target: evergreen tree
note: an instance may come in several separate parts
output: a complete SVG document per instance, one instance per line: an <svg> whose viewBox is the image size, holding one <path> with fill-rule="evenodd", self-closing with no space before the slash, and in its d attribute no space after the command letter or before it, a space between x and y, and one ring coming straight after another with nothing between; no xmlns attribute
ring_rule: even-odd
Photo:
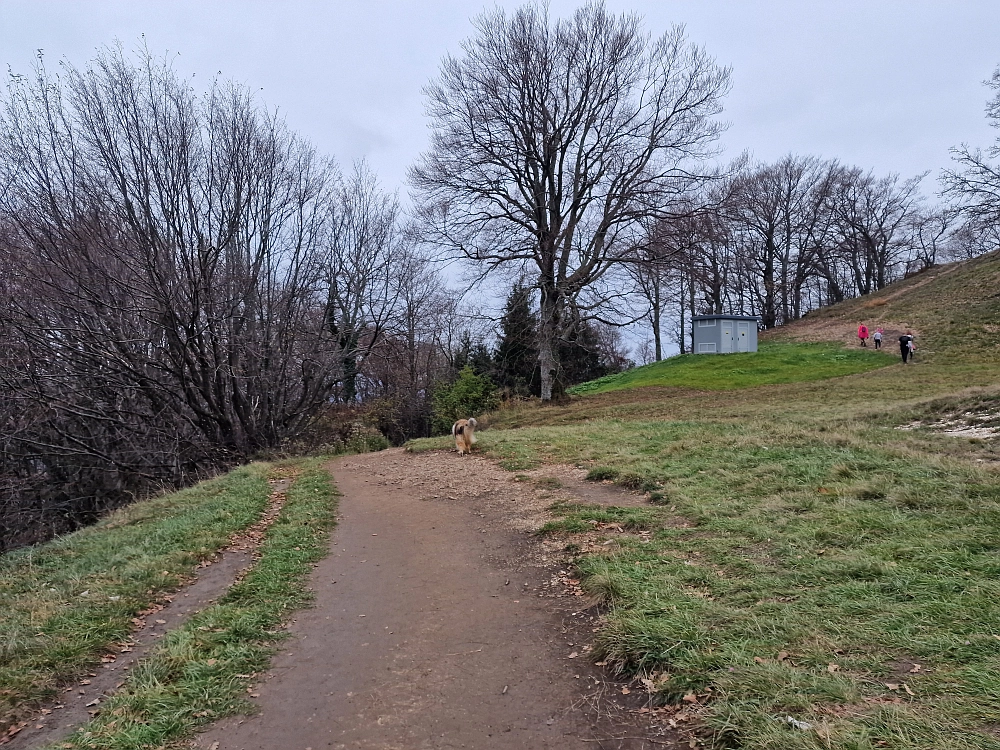
<svg viewBox="0 0 1000 750"><path fill-rule="evenodd" d="M619 335L616 329L586 319L576 315L573 324L566 336L559 343L559 351L561 366L558 374L556 388L560 396L567 387L625 370L634 365L627 357L621 347Z"/></svg>
<svg viewBox="0 0 1000 750"><path fill-rule="evenodd" d="M522 283L514 285L507 300L504 312L500 322L500 337L493 357L494 363L494 380L500 388L517 395L528 395L537 390L533 386L533 377L538 366L538 352L536 346L537 328L538 322L531 305L531 289Z"/></svg>
<svg viewBox="0 0 1000 750"><path fill-rule="evenodd" d="M608 374L614 370L604 359L599 338L592 325L586 321L578 321L567 339L559 342L559 354L561 366L557 377L560 394L566 387L598 378Z"/></svg>
<svg viewBox="0 0 1000 750"><path fill-rule="evenodd" d="M478 375L490 375L493 371L493 361L488 348L482 340L474 339L470 331L465 331L461 335L458 345L451 358L451 364L456 373L468 366Z"/></svg>

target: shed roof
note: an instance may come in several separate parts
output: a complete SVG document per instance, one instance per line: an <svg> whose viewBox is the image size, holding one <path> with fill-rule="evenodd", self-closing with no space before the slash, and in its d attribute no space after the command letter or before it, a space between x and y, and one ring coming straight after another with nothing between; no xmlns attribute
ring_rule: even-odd
<svg viewBox="0 0 1000 750"><path fill-rule="evenodd" d="M761 320L760 316L731 315L721 314L715 315L700 315L692 316L691 321L716 319L737 320L748 320L757 321Z"/></svg>

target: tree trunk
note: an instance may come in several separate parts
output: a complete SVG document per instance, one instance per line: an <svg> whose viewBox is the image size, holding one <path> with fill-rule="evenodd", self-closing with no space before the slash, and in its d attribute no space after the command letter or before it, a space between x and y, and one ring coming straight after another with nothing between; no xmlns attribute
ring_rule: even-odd
<svg viewBox="0 0 1000 750"><path fill-rule="evenodd" d="M679 334L678 339L680 354L686 354L686 308L684 282L685 278L683 272L680 276L679 315Z"/></svg>
<svg viewBox="0 0 1000 750"><path fill-rule="evenodd" d="M343 370L343 401L348 404L356 401L357 395L358 364L356 355L358 340L358 336L354 335L349 337L342 337L338 343L341 349Z"/></svg>
<svg viewBox="0 0 1000 750"><path fill-rule="evenodd" d="M557 366L556 353L555 351L560 314L559 307L560 303L558 290L543 282L541 291L540 320L538 339L540 374L541 398L543 402L551 401Z"/></svg>
<svg viewBox="0 0 1000 750"><path fill-rule="evenodd" d="M655 349L655 361L660 362L662 358L661 330L661 312L660 307L661 301L659 272L658 271L654 286L652 317L653 330Z"/></svg>
<svg viewBox="0 0 1000 750"><path fill-rule="evenodd" d="M689 284L688 288L689 298L691 326L690 341L689 351L694 354L694 343L693 322L693 318L696 314L696 297L695 280L693 272L689 278Z"/></svg>

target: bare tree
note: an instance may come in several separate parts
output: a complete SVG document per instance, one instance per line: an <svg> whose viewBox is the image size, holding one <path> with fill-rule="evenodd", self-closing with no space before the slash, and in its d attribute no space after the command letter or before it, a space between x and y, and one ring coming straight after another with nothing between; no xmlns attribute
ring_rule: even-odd
<svg viewBox="0 0 1000 750"><path fill-rule="evenodd" d="M942 206L931 209L919 209L910 216L909 234L913 247L913 253L907 264L907 273L915 273L934 266L944 256L949 255L953 247L955 230L959 227L960 209L952 206Z"/></svg>
<svg viewBox="0 0 1000 750"><path fill-rule="evenodd" d="M673 218L654 220L649 223L643 242L634 249L634 257L626 264L637 296L643 301L645 308L643 316L649 323L653 339L653 361L660 361L664 354L662 337L666 307L675 306L683 320L686 309L683 292L675 287L685 285L686 280L693 289L696 259L701 257L701 248L695 247L700 239L699 230L708 218L706 213L697 213L692 209L687 213ZM683 352L683 339L680 343Z"/></svg>
<svg viewBox="0 0 1000 750"><path fill-rule="evenodd" d="M1000 167L991 161L1000 158L1000 137L984 152L979 148L974 148L964 143L952 150L953 158L959 168L945 171L942 175L945 196L953 199L962 204L965 215L973 220L973 226L982 228L991 227L1000 227ZM1000 128L1000 66L984 84L993 91L995 96L987 103L986 114L991 127Z"/></svg>
<svg viewBox="0 0 1000 750"><path fill-rule="evenodd" d="M340 348L329 331L323 310L326 277L320 251L327 236L334 167L238 87L218 85L200 97L166 65L143 56L134 64L118 49L104 51L84 70L66 64L59 79L40 68L34 78L13 78L0 121L0 222L6 228L0 279L0 333L4 349L21 355L0 359L0 381L18 400L16 461L45 479L54 502L99 510L160 482L183 483L210 469L280 445L307 425L341 379Z"/></svg>
<svg viewBox="0 0 1000 750"><path fill-rule="evenodd" d="M400 209L396 197L381 190L375 176L363 162L356 165L353 174L334 191L330 204L330 229L325 267L328 292L326 310L328 325L337 343L343 372L341 399L349 404L358 396L357 381L359 365L380 341L399 292L398 266L403 262L398 231Z"/></svg>
<svg viewBox="0 0 1000 750"><path fill-rule="evenodd" d="M759 300L758 307L764 326L769 327L795 319L801 306L801 290L811 265L810 249L815 245L815 236L824 207L822 202L815 199L816 190L824 175L823 165L817 158L788 155L772 165L760 165L745 173L734 182L732 199L724 205L742 235L741 239L755 265L759 283L755 288Z"/></svg>
<svg viewBox="0 0 1000 750"><path fill-rule="evenodd" d="M565 20L550 20L546 6L524 5L508 16L501 8L478 17L475 36L464 43L462 57L444 59L439 77L425 89L433 129L431 149L409 173L419 196L429 238L479 264L483 274L514 264L534 265L541 296L538 346L543 400L551 399L559 368L557 341L566 333L566 312L614 266L635 243L644 220L669 213L673 202L702 175L696 169L721 130L713 118L729 85L729 69L721 68L700 48L688 42L680 26L652 41L635 15L612 16L600 2L590 2Z"/></svg>
<svg viewBox="0 0 1000 750"><path fill-rule="evenodd" d="M835 188L832 206L840 237L840 251L848 256L856 293L865 294L880 290L898 276L901 267L905 267L906 255L912 245L907 232L920 200L918 188L924 174L904 181L896 174L881 178L857 169L844 169Z"/></svg>

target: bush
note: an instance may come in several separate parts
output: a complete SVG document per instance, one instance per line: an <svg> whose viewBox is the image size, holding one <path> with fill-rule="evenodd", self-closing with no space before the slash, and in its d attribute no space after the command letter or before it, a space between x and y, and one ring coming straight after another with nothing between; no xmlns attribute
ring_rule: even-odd
<svg viewBox="0 0 1000 750"><path fill-rule="evenodd" d="M433 422L432 429L435 434L447 434L456 420L480 414L497 408L499 401L494 383L487 377L477 375L469 365L461 370L457 379L453 384L440 386L435 392L433 398Z"/></svg>

